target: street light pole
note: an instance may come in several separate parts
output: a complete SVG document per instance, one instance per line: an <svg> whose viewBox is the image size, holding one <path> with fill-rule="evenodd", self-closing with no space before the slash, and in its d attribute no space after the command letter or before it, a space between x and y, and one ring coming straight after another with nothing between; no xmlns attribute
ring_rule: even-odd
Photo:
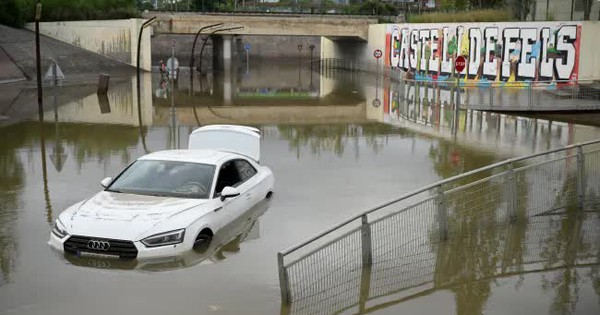
<svg viewBox="0 0 600 315"><path fill-rule="evenodd" d="M216 27L219 27L223 25L223 23L216 23L218 24L214 24L200 28L195 37L194 40L191 53L190 60L190 85L191 83L190 91L193 95L193 77L194 57L195 48L197 40L202 31Z"/></svg>
<svg viewBox="0 0 600 315"><path fill-rule="evenodd" d="M40 121L43 121L43 95L41 77L41 56L40 49L39 26L39 22L41 18L42 5L40 0L38 0L36 5L35 18L35 32L36 54L36 60L37 82L37 86L38 108L38 113Z"/></svg>

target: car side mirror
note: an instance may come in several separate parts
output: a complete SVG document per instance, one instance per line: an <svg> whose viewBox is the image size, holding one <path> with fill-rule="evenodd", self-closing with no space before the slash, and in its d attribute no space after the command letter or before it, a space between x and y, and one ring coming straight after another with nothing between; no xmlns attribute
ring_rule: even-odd
<svg viewBox="0 0 600 315"><path fill-rule="evenodd" d="M228 186L227 186L225 187L224 187L221 193L221 201L223 201L228 198L235 197L240 195L240 193L236 188Z"/></svg>
<svg viewBox="0 0 600 315"><path fill-rule="evenodd" d="M107 188L110 184L112 182L112 178L111 177L107 177L105 178L100 182L102 187L105 188Z"/></svg>

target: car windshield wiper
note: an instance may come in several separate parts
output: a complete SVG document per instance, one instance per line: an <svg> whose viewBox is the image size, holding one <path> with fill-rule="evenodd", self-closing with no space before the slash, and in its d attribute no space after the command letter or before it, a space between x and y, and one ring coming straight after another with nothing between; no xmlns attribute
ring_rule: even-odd
<svg viewBox="0 0 600 315"><path fill-rule="evenodd" d="M106 189L106 191L110 192L119 193L123 193L123 191L114 189Z"/></svg>

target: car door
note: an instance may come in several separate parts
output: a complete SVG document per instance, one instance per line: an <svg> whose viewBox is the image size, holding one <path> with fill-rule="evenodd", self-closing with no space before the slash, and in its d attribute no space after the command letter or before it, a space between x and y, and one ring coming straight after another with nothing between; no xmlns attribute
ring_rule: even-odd
<svg viewBox="0 0 600 315"><path fill-rule="evenodd" d="M240 191L243 198L245 204L240 215L245 212L249 209L261 199L261 195L258 189L258 181L257 170L247 161L243 159L238 159L233 161L240 176L241 182L238 188Z"/></svg>
<svg viewBox="0 0 600 315"><path fill-rule="evenodd" d="M235 219L241 211L244 204L242 195L242 191L240 191L240 196L232 197L220 201L222 189L229 186L237 188L241 183L241 179L233 159L223 163L220 168L215 186L215 190L213 196L221 206L216 209L218 220L218 227L219 229Z"/></svg>

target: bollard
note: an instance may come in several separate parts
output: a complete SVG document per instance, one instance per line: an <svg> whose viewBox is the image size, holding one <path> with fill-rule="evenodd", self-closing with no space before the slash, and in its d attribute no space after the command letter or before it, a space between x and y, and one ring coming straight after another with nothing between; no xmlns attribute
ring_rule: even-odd
<svg viewBox="0 0 600 315"><path fill-rule="evenodd" d="M438 185L436 189L437 196L436 200L437 206L438 221L439 237L442 242L447 239L448 235L447 212L445 204L445 199L443 190L441 185Z"/></svg>
<svg viewBox="0 0 600 315"><path fill-rule="evenodd" d="M585 182L586 184L585 175L585 163L583 151L582 146L577 146L577 186L578 202L578 206L579 210L583 210L584 205L585 191Z"/></svg>
<svg viewBox="0 0 600 315"><path fill-rule="evenodd" d="M109 80L110 76L107 74L100 74L99 77L98 85L97 90L97 94L107 94L108 89L109 85Z"/></svg>

